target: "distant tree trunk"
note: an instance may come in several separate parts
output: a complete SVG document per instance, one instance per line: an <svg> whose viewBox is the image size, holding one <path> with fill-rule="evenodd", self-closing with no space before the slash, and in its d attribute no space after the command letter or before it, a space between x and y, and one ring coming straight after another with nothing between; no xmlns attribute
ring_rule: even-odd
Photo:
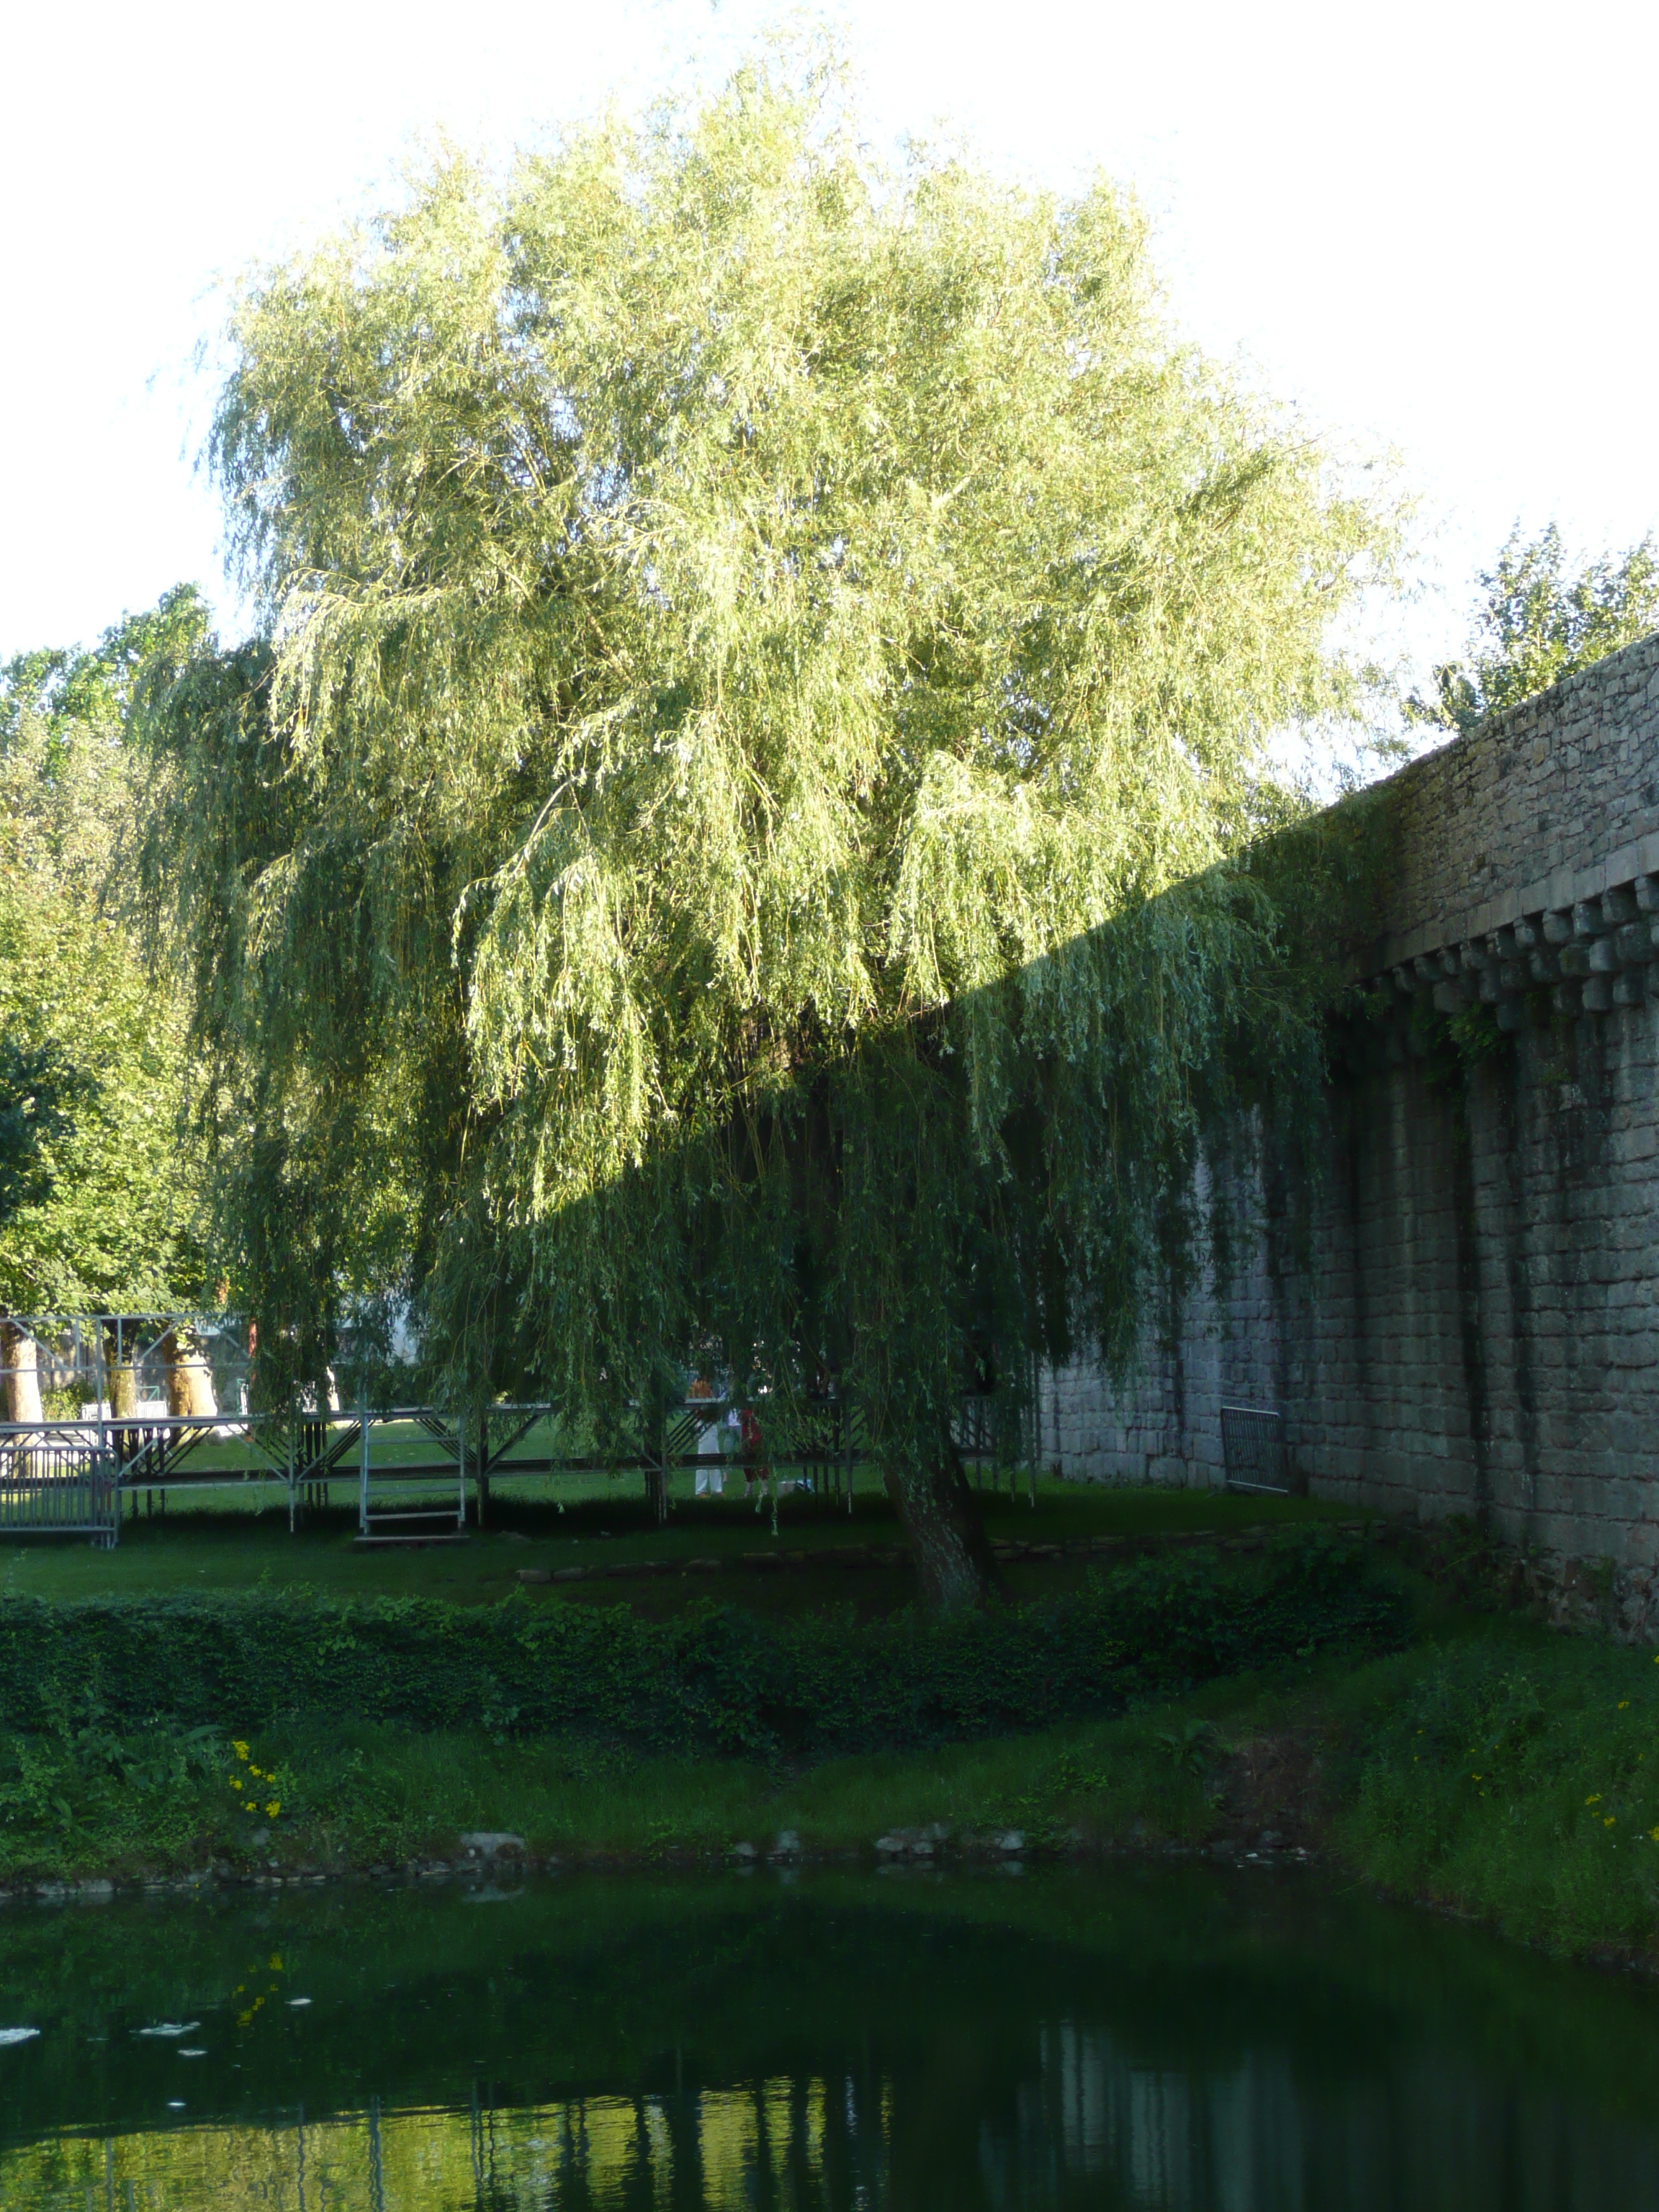
<svg viewBox="0 0 1659 2212"><path fill-rule="evenodd" d="M131 1358L132 1335L112 1319L106 1328L105 1359L111 1425L136 1420L137 1401L137 1371ZM139 1440L137 1428L112 1426L112 1436L118 1462L124 1464L137 1452Z"/></svg>
<svg viewBox="0 0 1659 2212"><path fill-rule="evenodd" d="M118 1324L112 1319L106 1328L106 1367L111 1419L136 1418L137 1401L137 1370L131 1358L133 1339L131 1331L123 1328L118 1335Z"/></svg>
<svg viewBox="0 0 1659 2212"><path fill-rule="evenodd" d="M929 1464L889 1469L884 1484L905 1529L915 1565L922 1601L930 1611L943 1613L983 1606L1006 1593L983 1525L977 1503L955 1444L946 1438Z"/></svg>
<svg viewBox="0 0 1659 2212"><path fill-rule="evenodd" d="M39 1383L36 1343L29 1335L13 1321L0 1322L0 1365L3 1365L5 1418L11 1422L40 1423L44 1416Z"/></svg>
<svg viewBox="0 0 1659 2212"><path fill-rule="evenodd" d="M166 1370L168 1413L177 1417L205 1418L216 1417L218 1412L211 1372L196 1332L187 1329L181 1334L171 1328L163 1334L160 1347Z"/></svg>

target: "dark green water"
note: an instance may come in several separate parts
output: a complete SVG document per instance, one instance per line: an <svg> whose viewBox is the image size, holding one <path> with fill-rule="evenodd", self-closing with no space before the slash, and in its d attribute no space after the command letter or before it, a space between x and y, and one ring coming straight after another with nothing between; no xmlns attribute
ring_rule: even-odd
<svg viewBox="0 0 1659 2212"><path fill-rule="evenodd" d="M1639 2212L1659 2206L1659 1996L1642 1984L1550 1965L1482 1936L1284 1874L1189 1869L945 1875L571 1879L500 1891L337 1889L8 1911L0 1919L0 2025L40 2031L0 2050L0 2205L7 2211L505 2212L747 2207L853 2212L1120 2207L1157 2212Z"/></svg>

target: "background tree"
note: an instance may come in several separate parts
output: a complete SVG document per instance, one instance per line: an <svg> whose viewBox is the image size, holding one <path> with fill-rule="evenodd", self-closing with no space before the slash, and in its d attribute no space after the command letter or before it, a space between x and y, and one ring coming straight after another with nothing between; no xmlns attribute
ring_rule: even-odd
<svg viewBox="0 0 1659 2212"><path fill-rule="evenodd" d="M155 610L118 623L91 649L26 653L0 669L0 1305L25 1312L144 1310L200 1300L204 1228L198 1158L178 1134L184 1084L185 1006L175 982L150 975L121 914L121 837L134 810L133 760L124 738L133 684L148 655L163 643L173 660L203 634L203 611L192 592L181 588Z"/></svg>
<svg viewBox="0 0 1659 2212"><path fill-rule="evenodd" d="M263 635L238 653L186 655L151 690L149 870L156 922L189 960L245 1295L314 1371L343 1285L400 1279L459 1390L531 1387L601 1429L635 1421L708 1348L785 1402L828 1372L858 1396L934 1601L978 1595L989 1571L950 1430L969 1370L994 1366L1015 1395L1029 1350L1086 1334L1124 1356L1152 1272L1188 1249L1194 1152L1266 1085L1316 1070L1316 1027L1266 882L1234 860L1285 803L1263 778L1268 733L1349 705L1354 682L1325 641L1389 533L1297 428L1176 341L1158 310L1138 216L1105 185L1068 204L1006 188L947 155L882 169L842 110L835 67L763 64L694 111L606 124L520 162L503 185L446 159L380 219L252 279L236 311L213 452Z"/></svg>
<svg viewBox="0 0 1659 2212"><path fill-rule="evenodd" d="M40 1200L51 1189L51 1170L42 1153L68 1133L71 1107L83 1099L87 1087L83 1072L66 1064L53 1042L31 1047L10 1036L0 1036L0 1228L26 1204Z"/></svg>
<svg viewBox="0 0 1659 2212"><path fill-rule="evenodd" d="M1485 596L1465 659L1437 668L1432 698L1413 696L1407 708L1413 719L1464 732L1488 714L1519 703L1659 627L1659 553L1650 534L1620 557L1607 555L1591 561L1575 574L1568 574L1559 529L1552 523L1536 540L1526 543L1516 526L1492 570L1480 575Z"/></svg>

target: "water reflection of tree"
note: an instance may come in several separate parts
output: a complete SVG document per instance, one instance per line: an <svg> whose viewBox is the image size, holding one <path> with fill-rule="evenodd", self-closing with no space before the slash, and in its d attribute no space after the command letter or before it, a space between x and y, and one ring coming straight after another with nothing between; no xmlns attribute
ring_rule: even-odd
<svg viewBox="0 0 1659 2212"><path fill-rule="evenodd" d="M90 2202L258 2212L275 2203L308 2212L348 2204L386 2212L1068 2212L1085 2205L1162 2212L1347 2212L1383 2206L1437 2212L1516 2212L1536 2202L1525 2177L1556 2176L1573 2203L1659 2207L1659 2158L1650 2140L1550 2099L1486 2081L1447 2054L1423 2051L1405 2063L1314 2077L1271 2038L1218 2065L1150 2063L1107 2032L1059 2020L1018 2036L1024 2065L980 2047L957 2069L947 2045L908 2054L890 2073L781 2074L731 2086L579 2097L496 2108L481 2084L467 2109L383 2112L377 2106L316 2122L288 2113L266 2126L179 2126L162 2131L62 2138L0 2155L0 2199L23 2212L79 2212Z"/></svg>
<svg viewBox="0 0 1659 2212"><path fill-rule="evenodd" d="M884 2136L892 2103L888 2084L861 2085L850 2075L839 2081L787 2075L721 2089L694 2089L654 2096L603 2095L516 2108L495 2108L477 2096L469 2110L385 2112L377 2106L316 2122L288 2114L267 2126L179 2126L107 2137L64 2137L0 2155L0 2200L22 2212L77 2212L106 2197L167 2209L213 2204L222 2212L264 2212L274 2203L310 2212L343 2205L385 2207L385 2212L545 2212L545 2208L657 2208L687 2212L731 2207L883 2206L890 2202Z"/></svg>

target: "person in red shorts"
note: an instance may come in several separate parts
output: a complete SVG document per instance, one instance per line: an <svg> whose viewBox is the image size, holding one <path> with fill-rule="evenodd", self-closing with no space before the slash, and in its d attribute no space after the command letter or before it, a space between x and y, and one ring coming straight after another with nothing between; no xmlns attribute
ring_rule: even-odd
<svg viewBox="0 0 1659 2212"><path fill-rule="evenodd" d="M745 1499L754 1498L758 1510L769 1488L770 1473L760 1424L752 1409L746 1406L740 1409L738 1415L740 1453L745 1480Z"/></svg>

